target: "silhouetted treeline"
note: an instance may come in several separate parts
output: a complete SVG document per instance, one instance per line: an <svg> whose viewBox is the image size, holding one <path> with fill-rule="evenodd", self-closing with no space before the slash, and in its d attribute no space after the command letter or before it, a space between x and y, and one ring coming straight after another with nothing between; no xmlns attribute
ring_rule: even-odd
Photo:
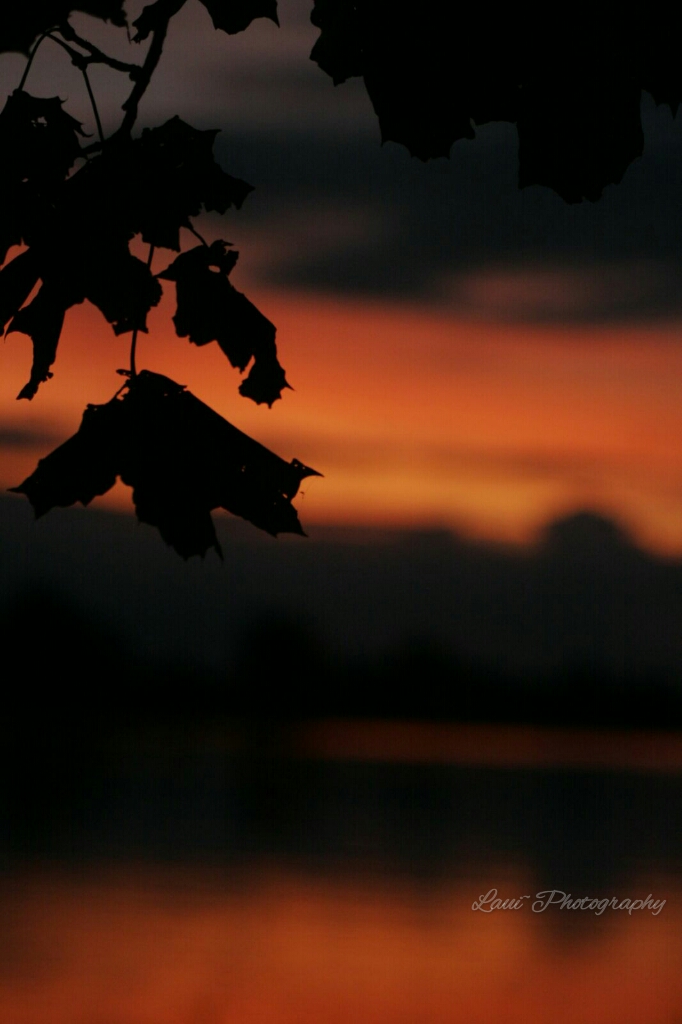
<svg viewBox="0 0 682 1024"><path fill-rule="evenodd" d="M340 658L329 650L317 634L294 617L261 616L246 624L233 657L218 671L190 665L162 666L142 657L113 628L60 595L38 590L22 595L5 608L0 633L7 682L3 703L5 715L59 723L78 729L82 723L165 723L237 718L259 720L328 717L363 717L598 726L682 727L682 686L671 672L608 673L588 665L560 667L551 672L524 674L495 670L456 656L431 643L409 642L381 656ZM37 627L41 641L33 645L26 640Z"/></svg>
<svg viewBox="0 0 682 1024"><path fill-rule="evenodd" d="M241 863L248 869L264 863L330 872L396 872L427 882L489 869L499 873L501 864L522 865L538 882L533 892L548 888L599 893L641 883L642 875L678 873L682 867L682 775L674 772L629 771L585 766L573 768L420 763L302 755L285 722L238 722L229 730L192 725L119 727L58 721L5 722L0 757L0 874L37 861L75 866L123 861L188 864L205 862L228 869Z"/></svg>

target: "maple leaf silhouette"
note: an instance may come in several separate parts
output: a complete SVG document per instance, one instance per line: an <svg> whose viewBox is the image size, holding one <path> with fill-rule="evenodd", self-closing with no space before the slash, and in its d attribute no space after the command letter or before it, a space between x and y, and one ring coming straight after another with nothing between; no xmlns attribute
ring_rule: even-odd
<svg viewBox="0 0 682 1024"><path fill-rule="evenodd" d="M519 187L536 184L549 186L570 204L585 198L596 202L601 196L605 185L619 183L632 161L642 155L644 143L640 112L641 90L633 83L586 80L576 76L567 80L553 81L546 79L541 85L526 89L518 120L519 152Z"/></svg>
<svg viewBox="0 0 682 1024"><path fill-rule="evenodd" d="M215 29L221 29L230 34L235 34L246 29L254 19L262 17L268 18L279 25L276 0L201 0L211 16Z"/></svg>
<svg viewBox="0 0 682 1024"><path fill-rule="evenodd" d="M39 518L52 508L80 502L85 505L111 488L118 476L133 489L133 498L138 519L158 528L164 540L186 559L195 554L203 556L211 546L221 554L210 512L221 507L275 536L287 532L304 534L292 502L304 477L321 474L293 459L290 464L247 436L173 380L144 370L125 385L125 392L103 405L88 405L77 433L38 464L36 471L12 491L25 494Z"/></svg>
<svg viewBox="0 0 682 1024"><path fill-rule="evenodd" d="M183 7L186 0L156 0L156 2L143 8L142 12L132 26L137 30L133 38L135 42L145 41L151 33L156 31Z"/></svg>
<svg viewBox="0 0 682 1024"><path fill-rule="evenodd" d="M33 398L40 384L49 378L66 310L88 298L111 323L116 334L137 330L146 331L146 313L161 300L161 287L148 267L130 253L128 242L131 233L124 223L112 223L99 215L100 211L80 202L81 196L74 190L77 174L62 185L63 194L59 203L51 206L43 219L23 228L23 237L30 245L28 252L16 257L0 271L0 309L4 326L11 317L7 333L18 332L29 335L33 341L34 357L30 380L18 394L18 398ZM39 280L42 287L28 306L20 309Z"/></svg>
<svg viewBox="0 0 682 1024"><path fill-rule="evenodd" d="M314 46L310 56L322 70L331 76L335 85L343 83L350 77L362 76L364 71L362 27L363 21L357 4L349 3L339 3L334 0L315 0L311 20L314 25L322 30L319 38Z"/></svg>
<svg viewBox="0 0 682 1024"><path fill-rule="evenodd" d="M34 219L35 209L30 199L25 196L25 187L20 186L6 189L0 197L0 265L4 263L10 248L21 244L23 240L27 222Z"/></svg>
<svg viewBox="0 0 682 1024"><path fill-rule="evenodd" d="M39 277L39 270L35 252L29 250L16 257L0 271L0 331L4 333L5 328L10 320L14 317L26 300L37 282Z"/></svg>
<svg viewBox="0 0 682 1024"><path fill-rule="evenodd" d="M66 310L64 299L58 287L44 284L30 304L17 312L9 325L8 332L21 332L30 336L33 343L33 362L29 380L19 393L18 398L33 399L40 384L52 377L51 367L55 359Z"/></svg>
<svg viewBox="0 0 682 1024"><path fill-rule="evenodd" d="M0 13L0 52L9 51L16 51L28 54L31 45L39 35L66 22L71 12L80 11L110 22L121 27L126 25L123 0L32 0L22 3L6 3Z"/></svg>
<svg viewBox="0 0 682 1024"><path fill-rule="evenodd" d="M679 43L676 33L664 31L658 33L655 39L646 40L647 35L651 36L658 25L657 15L651 8L644 20L644 26L640 23L637 27L640 32L644 29L645 44L642 48L641 77L643 88L651 94L657 105L665 104L669 106L673 117L676 117L682 98L682 76L679 59Z"/></svg>
<svg viewBox="0 0 682 1024"><path fill-rule="evenodd" d="M205 209L223 214L231 207L239 208L254 187L222 170L213 155L213 146L218 130L197 130L176 116L161 126L144 130L139 139L118 141L72 176L74 202L100 223L105 220L114 228L127 230L129 237L140 233L144 241L157 247L180 251L180 229L192 227L190 218ZM103 209L102 196L107 196L107 205Z"/></svg>
<svg viewBox="0 0 682 1024"><path fill-rule="evenodd" d="M122 403L115 400L102 405L87 405L78 432L39 462L35 471L19 487L10 489L28 496L37 519L55 507L66 507L78 502L86 506L96 497L107 492L116 482L119 458L118 451Z"/></svg>
<svg viewBox="0 0 682 1024"><path fill-rule="evenodd" d="M189 218L198 214L202 208L223 214L232 206L239 208L254 187L222 170L213 155L213 145L219 130L197 130L176 116L158 128L146 129L134 143L130 167L131 183L130 208L135 210L137 221L135 228L148 243L178 251L180 247L177 228L190 226Z"/></svg>
<svg viewBox="0 0 682 1024"><path fill-rule="evenodd" d="M80 123L65 112L60 98L36 98L22 90L17 90L8 97L0 116L0 150L3 156L0 166L0 263L4 262L9 248L22 242L34 224L39 224L49 217L56 190L82 151L77 137L84 135Z"/></svg>
<svg viewBox="0 0 682 1024"><path fill-rule="evenodd" d="M451 21L446 6L431 5L427 10L396 15L394 5L357 3L350 0L316 0L310 20L323 31L310 56L337 84L361 74L379 120L382 142L392 141L404 143L412 154L422 159L448 155L453 142L460 138L474 136L470 115L460 87L461 56L455 57ZM457 19L466 21L466 14L459 13Z"/></svg>
<svg viewBox="0 0 682 1024"><path fill-rule="evenodd" d="M27 181L43 187L63 180L81 153L78 137L85 135L79 122L63 110L63 101L57 97L47 98L37 98L22 90L16 90L8 98L0 116L0 147L3 157L0 167L0 188L5 188L10 184Z"/></svg>
<svg viewBox="0 0 682 1024"><path fill-rule="evenodd" d="M219 240L208 246L200 245L181 254L158 277L176 282L177 310L173 318L177 334L200 346L216 341L233 366L243 372L253 358L254 362L247 378L242 383L239 390L242 395L269 406L281 396L282 389L290 387L278 361L275 342L276 328L243 293L234 288L227 277L238 259L238 253L227 248L228 243Z"/></svg>
<svg viewBox="0 0 682 1024"><path fill-rule="evenodd" d="M277 0L200 0L211 16L214 27L230 34L235 34L246 29L254 19L262 17L268 18L279 25L277 13ZM133 24L136 30L135 40L139 42L144 40L166 20L177 12L184 4L186 0L158 0L143 9L142 13Z"/></svg>
<svg viewBox="0 0 682 1024"><path fill-rule="evenodd" d="M150 308L159 302L162 289L146 265L131 254L124 238L85 232L69 237L56 230L10 262L0 273L0 309L5 323L11 317L6 333L21 332L32 337L34 357L30 378L17 397L32 399L41 383L49 379L67 309L87 299L100 309L117 334L138 330L146 331L146 316ZM20 308L39 278L43 283L29 305Z"/></svg>

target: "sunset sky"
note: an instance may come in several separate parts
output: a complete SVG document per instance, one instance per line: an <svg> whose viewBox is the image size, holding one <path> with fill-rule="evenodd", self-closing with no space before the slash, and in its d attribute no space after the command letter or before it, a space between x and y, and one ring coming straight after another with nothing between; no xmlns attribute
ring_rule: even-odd
<svg viewBox="0 0 682 1024"><path fill-rule="evenodd" d="M196 126L223 129L215 150L224 168L257 185L241 212L205 218L199 226L211 238L229 238L242 253L232 279L277 326L280 357L293 388L270 411L238 396L239 377L214 344L200 350L175 336L172 323L174 286L166 281L164 301L149 317L149 334L140 339L139 364L177 379L239 427L288 458L296 457L325 474L307 483L297 504L306 523L442 526L479 538L527 543L554 517L582 507L601 512L625 525L641 543L660 553L682 555L682 361L680 146L670 114L645 103L645 155L599 203L568 206L546 188L515 189L515 138L511 126L488 125L474 142L457 142L450 158L424 165L393 144L380 148L378 127L359 79L337 87L307 58L317 32L308 22L307 4L283 4L280 29L263 19L235 38L214 32L204 8L190 2L175 22L159 72L142 108L143 124L157 124L177 113ZM15 333L3 342L0 400L0 486L16 486L51 448L76 430L86 403L106 401L122 383L114 371L128 362L129 336L116 338L97 310L86 304L69 312L54 372L32 403L14 401L31 367L30 339ZM67 109L93 128L81 80L58 47L46 43L26 86L31 92L64 97ZM91 73L106 127L114 127L122 94L116 74L97 67ZM84 33L111 49L127 50L116 31L79 15ZM11 53L0 59L0 86L7 93L17 85L24 59ZM121 485L100 503L130 508L128 490ZM162 270L173 254L157 252L153 269Z"/></svg>
<svg viewBox="0 0 682 1024"><path fill-rule="evenodd" d="M148 525L134 521L130 490L121 483L93 503L102 513L54 510L37 523L24 496L6 494L79 427L86 404L107 402L121 387L131 345L87 302L68 311L53 372L32 401L15 401L31 370L31 340L14 332L0 344L0 636L7 679L0 793L0 1016L17 1024L320 1024L453 1024L575 1024L668 1024L680 1018L682 701L682 148L679 119L643 97L644 154L598 202L569 205L545 187L518 189L515 126L490 124L454 146L450 158L421 163L396 144L381 145L377 122L360 79L337 86L308 58L318 33L309 20L313 0L279 0L281 28L263 18L234 38L214 30L204 5L188 0L172 27L135 131L179 116L199 129L220 129L214 152L223 169L255 185L240 211L200 216L195 225L208 240L228 239L241 253L231 279L277 327L279 357L292 387L270 410L238 395L240 379L215 342L200 348L174 334L175 285L168 281L138 343L137 366L170 376L251 437L324 475L305 479L295 503L309 537L277 540L227 515L216 523L224 554L184 560ZM472 902L494 887L507 897L556 888L579 896L665 899L664 914L472 913ZM92 137L96 127L82 79L60 47L45 39L25 87L36 96L59 96ZM116 130L130 83L105 67L90 68L106 134ZM123 31L77 13L71 22L86 37L120 59L141 59ZM26 57L0 53L0 106L21 80ZM176 254L157 249L151 269L161 273ZM146 0L128 0L131 23Z"/></svg>

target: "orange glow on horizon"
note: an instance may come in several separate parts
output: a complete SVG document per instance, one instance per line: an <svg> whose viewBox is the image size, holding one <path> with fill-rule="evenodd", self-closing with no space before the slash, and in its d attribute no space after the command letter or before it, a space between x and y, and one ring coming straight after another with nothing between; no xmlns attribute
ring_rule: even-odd
<svg viewBox="0 0 682 1024"><path fill-rule="evenodd" d="M682 554L682 350L677 323L643 327L555 327L468 323L420 308L247 288L249 296L277 326L280 357L294 388L270 411L238 396L239 377L214 343L201 349L174 335L172 287L167 286L163 304L149 315L150 333L139 337L139 364L173 377L238 426L288 459L295 457L325 473L325 478L306 481L297 504L304 522L392 526L444 526L477 538L520 543L532 541L547 520L580 507L600 511L625 525L640 543L665 554ZM107 401L123 382L113 371L128 364L129 336L115 338L98 311L86 304L69 312L52 380L43 385L32 403L13 401L30 368L30 339L12 334L3 345L1 422L29 429L37 421L50 423L64 439L76 430L86 403ZM0 485L19 483L50 448L3 449ZM109 507L130 508L128 490L121 485L98 502Z"/></svg>

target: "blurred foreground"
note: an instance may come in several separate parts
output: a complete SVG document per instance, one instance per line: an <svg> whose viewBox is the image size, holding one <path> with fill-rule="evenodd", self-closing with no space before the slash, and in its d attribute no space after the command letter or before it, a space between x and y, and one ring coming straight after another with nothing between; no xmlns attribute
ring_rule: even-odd
<svg viewBox="0 0 682 1024"><path fill-rule="evenodd" d="M514 1024L674 1024L682 1006L682 819L682 739L681 735L487 727L317 723L250 722L188 727L8 731L3 739L0 856L0 1017L15 1024L311 1024L359 1020L380 1024L510 1021ZM582 897L667 901L656 916L649 910L531 910L537 894L551 889ZM473 912L471 904L493 888L504 898L530 896L519 911Z"/></svg>
<svg viewBox="0 0 682 1024"><path fill-rule="evenodd" d="M314 532L310 542L275 542L221 520L226 561L184 562L129 517L67 509L34 524L24 503L0 500L0 588L5 678L0 751L0 1019L19 1024L362 1024L576 1024L678 1024L682 1019L682 564L642 552L610 521L584 512L554 523L535 549L484 548L443 533ZM661 911L531 909L535 894L548 890L597 899L666 900ZM522 909L480 913L471 904L493 888L505 899L529 895Z"/></svg>

